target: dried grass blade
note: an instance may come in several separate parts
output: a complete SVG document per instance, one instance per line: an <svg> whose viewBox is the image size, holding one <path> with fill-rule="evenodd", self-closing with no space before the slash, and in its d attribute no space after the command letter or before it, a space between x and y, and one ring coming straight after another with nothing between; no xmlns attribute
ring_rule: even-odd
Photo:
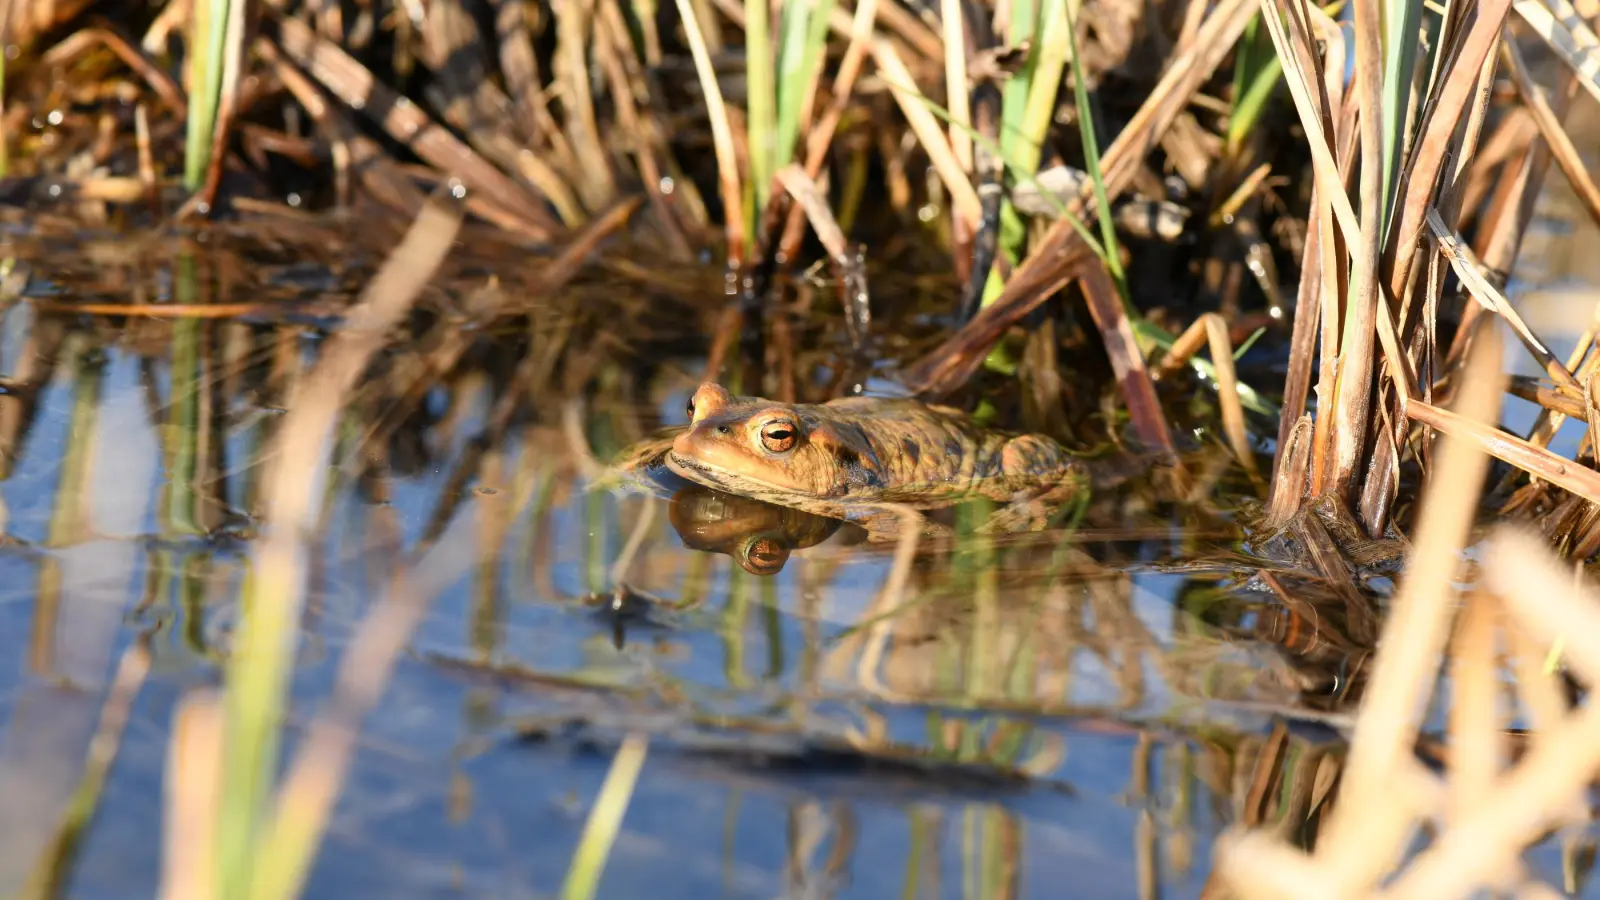
<svg viewBox="0 0 1600 900"><path fill-rule="evenodd" d="M1440 251L1450 262L1455 271L1474 299L1487 310L1498 314L1509 324L1523 344L1557 385L1578 397L1583 396L1583 389L1566 367L1531 330L1505 297L1483 274L1482 264L1470 247L1455 232L1447 227L1436 211L1430 210L1427 217L1427 224L1439 246Z"/></svg>
<svg viewBox="0 0 1600 900"><path fill-rule="evenodd" d="M736 151L728 114L704 38L690 0L675 0L707 107L712 132L724 210L728 262L731 268L742 264L745 251L744 232L745 212Z"/></svg>
<svg viewBox="0 0 1600 900"><path fill-rule="evenodd" d="M541 296L559 290L567 285L600 243L623 227L643 202L643 197L636 195L620 202L592 221L573 237L554 258L541 269L529 288L535 302L542 300Z"/></svg>
<svg viewBox="0 0 1600 900"><path fill-rule="evenodd" d="M950 195L953 209L967 224L970 230L976 232L981 215L980 201L968 174L961 166L936 117L928 110L926 99L916 86L914 79L892 44L883 38L874 38L871 47L875 62L884 80Z"/></svg>
<svg viewBox="0 0 1600 900"><path fill-rule="evenodd" d="M907 385L923 399L941 399L967 381L982 363L984 353L1012 326L1076 277L1075 268L1093 257L1087 245L1080 240L1063 248L1061 255L1067 266L1067 274L1060 275L1045 271L1042 265L1026 275L1022 269L1013 275L997 300L984 308L964 327L907 369L904 376Z"/></svg>
<svg viewBox="0 0 1600 900"><path fill-rule="evenodd" d="M1577 148L1546 99L1542 90L1533 79L1508 27L1502 42L1502 51L1509 65L1514 82L1525 106L1530 112L1554 159L1593 221L1600 225L1600 189L1588 172Z"/></svg>
<svg viewBox="0 0 1600 900"><path fill-rule="evenodd" d="M1170 463L1177 464L1178 458L1169 428L1119 294L1103 264L1094 260L1085 264L1080 271L1081 285L1091 313L1111 361L1123 399L1137 434L1147 447L1155 449ZM1237 391L1231 394L1237 404ZM1232 356L1224 356L1230 364Z"/></svg>
<svg viewBox="0 0 1600 900"><path fill-rule="evenodd" d="M1596 100L1600 102L1600 41L1567 0L1517 0L1512 5L1515 10L1527 23L1566 63L1577 77L1579 82Z"/></svg>
<svg viewBox="0 0 1600 900"><path fill-rule="evenodd" d="M279 17L279 49L347 105L373 120L396 140L401 142L442 172L458 175L467 186L482 195L482 202L504 210L525 234L542 241L551 237L559 227L552 216L519 184L502 173L410 102L379 82L363 65L341 49L319 38L305 25L291 18Z"/></svg>
<svg viewBox="0 0 1600 900"><path fill-rule="evenodd" d="M835 220L824 196L814 183L798 165L790 164L777 173L777 179L804 211L820 241L828 252L841 293L841 304L853 346L861 347L871 321L865 266L859 253L854 253L843 232Z"/></svg>
<svg viewBox="0 0 1600 900"><path fill-rule="evenodd" d="M1410 762L1423 707L1430 696L1452 615L1453 583L1474 518L1489 459L1475 442L1448 434L1438 454L1438 464L1422 491L1420 519L1406 574L1392 602L1384 635L1404 635L1404 639L1380 639L1370 676L1368 691L1358 713L1337 810L1319 838L1316 857L1328 873L1338 873L1344 891L1365 892L1396 862L1412 825L1410 814L1392 798L1394 781ZM1486 332L1469 362L1457 400L1458 419L1476 424L1494 422L1500 403L1500 343L1497 332Z"/></svg>
<svg viewBox="0 0 1600 900"><path fill-rule="evenodd" d="M1252 480L1259 482L1260 474L1250 443L1238 390L1238 383L1233 360L1233 350L1225 321L1217 313L1207 313L1200 318L1205 324L1212 360L1217 376L1217 385L1224 429L1234 453Z"/></svg>
<svg viewBox="0 0 1600 900"><path fill-rule="evenodd" d="M1600 503L1600 473L1489 425L1477 423L1418 400L1414 400L1406 405L1407 417L1442 432L1476 443L1484 452L1526 471L1534 477L1545 480L1592 502Z"/></svg>
<svg viewBox="0 0 1600 900"><path fill-rule="evenodd" d="M1496 884L1516 870L1522 850L1554 824L1583 796L1600 762L1600 704L1591 703L1583 711L1567 716L1544 731L1520 763L1494 786L1472 814L1446 829L1392 885L1383 897L1437 900L1471 896L1481 885ZM1600 680L1600 600L1593 591L1577 585L1540 540L1504 525L1491 539L1484 555L1484 585L1499 594L1518 621L1547 641L1560 637L1567 641L1570 661L1592 684Z"/></svg>
<svg viewBox="0 0 1600 900"><path fill-rule="evenodd" d="M174 713L164 778L165 814L160 900L209 900L215 895L216 873L215 825L219 807L223 742L222 704L216 692L192 691L180 701Z"/></svg>

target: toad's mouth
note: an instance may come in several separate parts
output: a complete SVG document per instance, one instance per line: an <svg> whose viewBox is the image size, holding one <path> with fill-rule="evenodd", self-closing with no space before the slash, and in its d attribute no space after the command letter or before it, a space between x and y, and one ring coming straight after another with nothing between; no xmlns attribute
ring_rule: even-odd
<svg viewBox="0 0 1600 900"><path fill-rule="evenodd" d="M787 497L804 496L804 492L794 490L762 479L718 469L674 451L668 451L665 461L668 469L682 477L709 487L723 489L732 493L759 492L765 495Z"/></svg>

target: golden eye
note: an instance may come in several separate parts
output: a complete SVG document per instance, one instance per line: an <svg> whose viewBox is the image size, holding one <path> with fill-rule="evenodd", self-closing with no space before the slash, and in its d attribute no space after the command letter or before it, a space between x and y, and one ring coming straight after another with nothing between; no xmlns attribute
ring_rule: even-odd
<svg viewBox="0 0 1600 900"><path fill-rule="evenodd" d="M791 423L782 419L764 424L761 430L761 438L763 446L770 452L779 453L785 452L793 447L796 441L796 427Z"/></svg>
<svg viewBox="0 0 1600 900"><path fill-rule="evenodd" d="M789 556L789 550L776 540L769 538L757 538L749 544L741 562L746 571L759 576L769 576L775 574L783 568Z"/></svg>

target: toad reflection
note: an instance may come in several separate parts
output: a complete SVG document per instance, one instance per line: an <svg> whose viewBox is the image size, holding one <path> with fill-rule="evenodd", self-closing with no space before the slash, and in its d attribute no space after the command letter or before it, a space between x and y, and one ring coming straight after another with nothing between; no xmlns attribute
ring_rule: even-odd
<svg viewBox="0 0 1600 900"><path fill-rule="evenodd" d="M669 502L669 519L685 546L692 549L729 555L746 571L758 576L773 576L783 569L792 551L817 545L832 536L842 525L841 521L722 492L691 484L677 490Z"/></svg>

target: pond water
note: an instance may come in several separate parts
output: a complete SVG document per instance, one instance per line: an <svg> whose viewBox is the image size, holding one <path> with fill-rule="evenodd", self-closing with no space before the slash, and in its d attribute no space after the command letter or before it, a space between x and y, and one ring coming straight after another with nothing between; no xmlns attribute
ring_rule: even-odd
<svg viewBox="0 0 1600 900"><path fill-rule="evenodd" d="M703 362L689 357L641 370L599 362L601 389L574 407L558 392L501 426L494 417L505 382L503 359L464 362L449 379L407 400L405 372L364 388L340 429L301 632L289 750L329 687L341 653L402 562L422 553L446 578L365 729L308 896L511 897L553 895L620 740L631 732L650 737L648 757L601 884L601 897L1202 897L1216 835L1234 822L1295 824L1325 799L1342 757L1347 688L1371 644L1359 617L1314 622L1286 613L1259 571L1291 581L1298 596L1325 597L1336 588L1244 538L1226 501L1159 506L1134 487L1110 495L1073 526L1013 540L928 548L896 590L894 548L862 543L856 533L705 493L595 488L591 460L679 414ZM36 301L102 293L164 299L181 290L187 267L226 268L193 247L165 258L133 249L98 270L61 250L25 253L31 285L0 317L0 658L0 830L0 892L42 883L57 859L59 894L86 899L153 895L161 879L163 788L175 706L188 689L217 683L239 607L262 452L281 417L284 389L315 356L309 327L249 320L97 320L47 311ZM58 827L84 781L85 761L120 659L140 639L153 659L86 830L64 845ZM1537 873L1558 883L1573 843L1552 840L1529 858ZM1518 291L1546 297L1569 273L1529 268ZM279 277L334 295L340 284L288 265ZM1359 582L1365 594L1383 596L1390 574L1375 570ZM640 351L600 348L601 361Z"/></svg>

